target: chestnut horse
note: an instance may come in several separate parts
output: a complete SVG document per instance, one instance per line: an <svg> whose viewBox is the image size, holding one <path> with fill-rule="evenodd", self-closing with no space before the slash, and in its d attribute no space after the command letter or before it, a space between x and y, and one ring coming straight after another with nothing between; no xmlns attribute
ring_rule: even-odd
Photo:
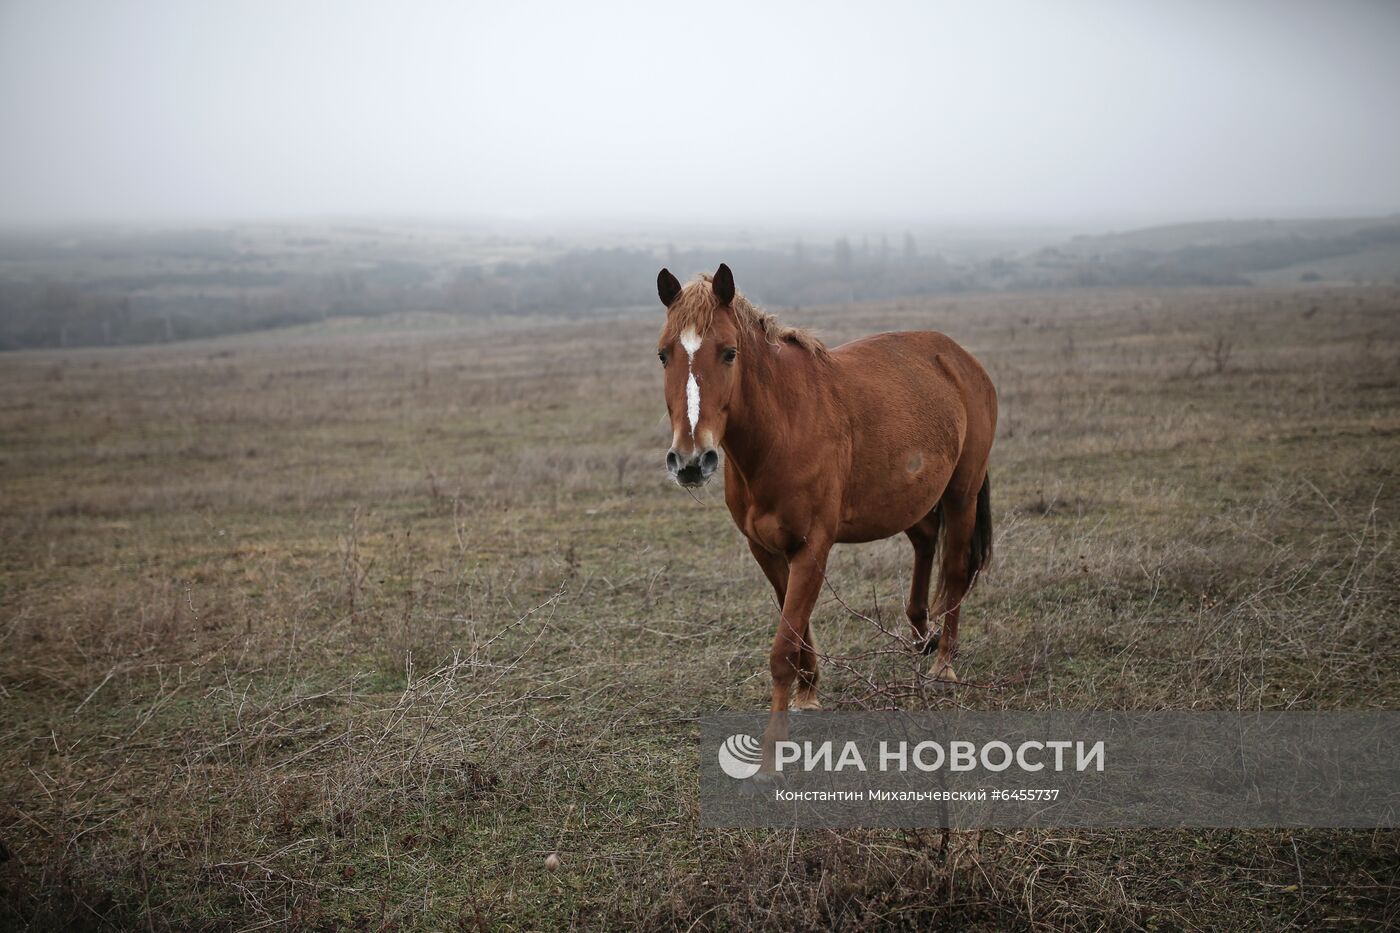
<svg viewBox="0 0 1400 933"><path fill-rule="evenodd" d="M669 473L680 486L699 487L712 478L724 450L726 505L775 591L781 614L770 656L772 713L817 708L818 665L808 622L823 585L828 554L834 544L872 541L903 532L914 546L913 574L906 613L923 653L937 652L930 672L939 680L957 681L951 662L956 651L960 606L993 550L987 466L997 417L996 391L982 365L952 339L937 332L885 333L864 337L830 350L807 332L780 324L737 293L730 268L722 264L713 276L702 275L684 286L665 268L658 274L658 293L668 312L658 347L673 440L665 459ZM942 629L930 637L928 599L932 563L942 549L936 616Z"/></svg>

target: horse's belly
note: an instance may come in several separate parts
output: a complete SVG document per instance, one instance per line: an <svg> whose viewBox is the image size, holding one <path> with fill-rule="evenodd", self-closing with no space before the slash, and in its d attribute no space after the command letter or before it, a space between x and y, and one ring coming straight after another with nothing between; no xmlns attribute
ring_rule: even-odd
<svg viewBox="0 0 1400 933"><path fill-rule="evenodd" d="M927 457L916 450L896 457L876 476L866 476L864 481L847 491L837 538L840 543L858 543L883 539L901 533L927 516L937 504L951 476L953 465L944 458Z"/></svg>

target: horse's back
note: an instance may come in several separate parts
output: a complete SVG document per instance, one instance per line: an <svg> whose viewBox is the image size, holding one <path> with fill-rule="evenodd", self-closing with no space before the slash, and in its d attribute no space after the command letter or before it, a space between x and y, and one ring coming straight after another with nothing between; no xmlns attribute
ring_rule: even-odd
<svg viewBox="0 0 1400 933"><path fill-rule="evenodd" d="M960 373L980 382L985 382L985 388L990 388L990 379L974 356L951 337L936 331L904 331L880 333L864 336L843 344L831 351L832 358L844 367L856 366L882 369L894 364L916 367L935 365L943 372L951 365Z"/></svg>

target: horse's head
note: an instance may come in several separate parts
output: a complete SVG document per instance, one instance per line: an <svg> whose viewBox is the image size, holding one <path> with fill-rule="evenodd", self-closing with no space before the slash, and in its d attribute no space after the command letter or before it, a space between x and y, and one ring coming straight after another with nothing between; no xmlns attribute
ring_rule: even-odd
<svg viewBox="0 0 1400 933"><path fill-rule="evenodd" d="M672 428L672 444L665 458L669 475L682 486L693 487L705 484L717 469L727 417L738 380L741 333L732 306L736 294L732 272L722 263L713 276L701 276L684 286L665 268L658 275L658 295L668 310L657 353L664 370L664 392Z"/></svg>

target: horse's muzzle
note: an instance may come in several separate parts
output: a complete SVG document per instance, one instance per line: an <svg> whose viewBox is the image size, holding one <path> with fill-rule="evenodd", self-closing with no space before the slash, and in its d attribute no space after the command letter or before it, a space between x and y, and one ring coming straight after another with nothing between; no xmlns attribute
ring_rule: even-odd
<svg viewBox="0 0 1400 933"><path fill-rule="evenodd" d="M717 469L719 462L719 454L713 447L694 451L685 455L673 448L666 454L666 463L668 472L673 479L682 486L693 487L704 485Z"/></svg>

